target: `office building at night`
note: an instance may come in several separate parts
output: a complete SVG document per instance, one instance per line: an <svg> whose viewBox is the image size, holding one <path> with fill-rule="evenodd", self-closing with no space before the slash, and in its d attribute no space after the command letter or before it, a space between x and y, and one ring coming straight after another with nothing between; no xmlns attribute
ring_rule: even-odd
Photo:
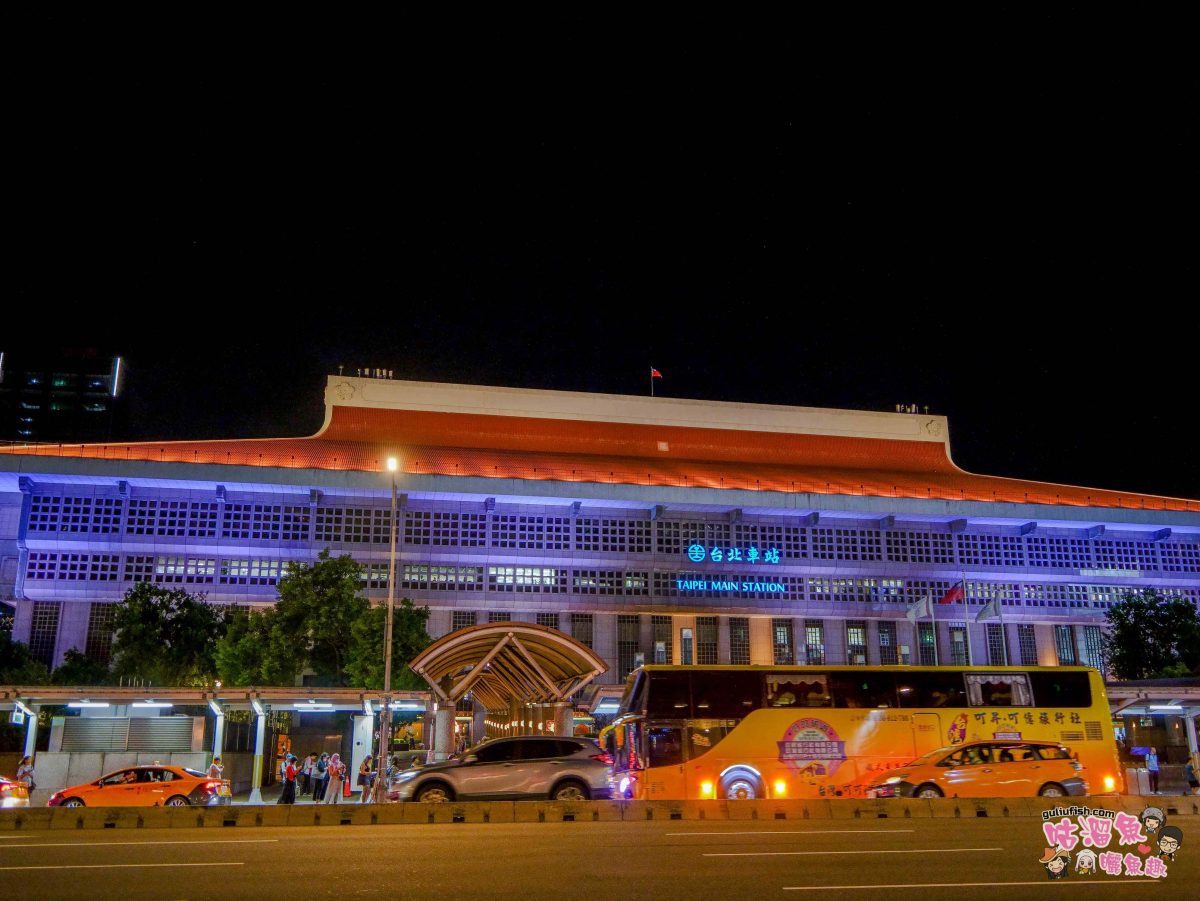
<svg viewBox="0 0 1200 901"><path fill-rule="evenodd" d="M323 548L352 555L363 567L363 591L375 602L387 597L391 494L386 458L398 457L398 595L431 607L431 636L490 621L521 620L556 627L597 651L611 667L600 682L617 683L640 662L763 664L1099 664L1104 613L1125 591L1147 587L1200 602L1200 502L967 474L953 465L945 417L468 386L331 376L326 386L326 423L310 438L10 448L0 458L0 596L15 608L14 636L52 666L73 646L103 660L110 653L114 603L139 580L204 593L215 604L270 605L289 560L312 561ZM933 614L907 617L910 606L928 597Z"/></svg>
<svg viewBox="0 0 1200 901"><path fill-rule="evenodd" d="M125 377L122 357L91 350L42 353L35 349L0 350L0 441L24 443L88 443L109 441L122 411L122 393Z"/></svg>

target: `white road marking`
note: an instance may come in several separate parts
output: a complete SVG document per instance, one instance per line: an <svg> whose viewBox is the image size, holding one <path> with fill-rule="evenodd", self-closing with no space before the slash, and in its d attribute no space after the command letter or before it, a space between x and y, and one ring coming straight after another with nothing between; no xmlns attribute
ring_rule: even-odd
<svg viewBox="0 0 1200 901"><path fill-rule="evenodd" d="M189 845L263 843L277 843L279 839L253 839L231 840L190 840L138 841L91 842L87 843L78 842L66 843L43 843L20 846L22 850L30 848L61 847L99 847L136 845L137 846L162 845Z"/></svg>
<svg viewBox="0 0 1200 901"><path fill-rule="evenodd" d="M911 829L857 830L795 830L773 831L746 831L710 832L665 833L668 836L721 836L744 835L791 835L814 834L875 834L898 833L911 833L915 831Z"/></svg>
<svg viewBox="0 0 1200 901"><path fill-rule="evenodd" d="M195 863L141 863L119 864L92 864L88 865L76 864L58 864L50 866L10 866L0 867L0 871L58 870L67 869L125 868L155 868L178 867L207 867L242 866L245 862L197 862Z"/></svg>
<svg viewBox="0 0 1200 901"><path fill-rule="evenodd" d="M799 886L783 886L782 891L825 891L875 889L889 889L951 887L959 888L966 887L995 887L1045 885L1053 886L1061 883L1056 880L1042 880L1033 881L950 883L877 884L859 885ZM1106 886L1118 883L1134 883L1142 885L1155 885L1157 880L1140 879L1098 880L1074 881L1071 886L1082 886L1087 885Z"/></svg>
<svg viewBox="0 0 1200 901"><path fill-rule="evenodd" d="M996 846L995 848L957 848L923 849L877 850L800 851L762 852L719 852L703 853L702 856L722 857L743 856L800 856L870 854L942 853L983 852L1006 850Z"/></svg>

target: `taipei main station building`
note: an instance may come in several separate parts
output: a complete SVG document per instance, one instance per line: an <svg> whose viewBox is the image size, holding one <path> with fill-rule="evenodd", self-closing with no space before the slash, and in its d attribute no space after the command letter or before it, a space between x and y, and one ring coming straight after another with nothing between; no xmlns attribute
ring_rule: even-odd
<svg viewBox="0 0 1200 901"><path fill-rule="evenodd" d="M387 599L392 529L396 535L396 594L431 609L428 630L434 639L470 625L515 620L555 627L590 648L609 665L597 682L614 685L640 664L1101 665L1105 612L1126 593L1145 588L1200 603L1200 501L968 474L952 462L947 418L910 412L886 413L398 381L337 375L326 381L324 426L312 437L5 447L0 454L0 601L13 611L13 637L51 668L73 647L103 661L111 655L115 604L139 581L203 594L211 604L270 606L290 561L312 561L325 549L360 563L363 594L377 604Z"/></svg>

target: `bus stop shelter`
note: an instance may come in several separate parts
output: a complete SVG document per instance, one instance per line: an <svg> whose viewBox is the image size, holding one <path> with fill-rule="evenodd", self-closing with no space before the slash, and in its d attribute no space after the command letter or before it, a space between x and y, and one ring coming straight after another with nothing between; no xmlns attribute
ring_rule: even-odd
<svg viewBox="0 0 1200 901"><path fill-rule="evenodd" d="M110 731L137 725L135 721L168 715L177 708L203 708L205 718L211 717L211 742L205 744L203 723L193 732L189 751L180 755L187 765L202 769L224 749L226 715L232 711L245 711L253 716L255 737L250 784L250 803L261 803L265 761L273 749L265 748L266 720L272 711L286 711L296 714L351 713L352 731L350 772L355 772L363 757L375 750L382 691L361 688L311 687L170 688L130 686L0 686L0 710L9 711L9 720L26 725L24 755L34 755L38 737L38 711L47 706L64 707L92 720L109 720ZM55 790L71 783L66 781L72 751L70 744L38 757L38 789ZM424 691L392 691L391 709L419 714L427 720L433 715L432 693Z"/></svg>
<svg viewBox="0 0 1200 901"><path fill-rule="evenodd" d="M592 649L557 629L526 622L504 621L467 627L442 637L408 664L427 681L438 706L433 743L433 759L445 759L453 750L455 713L458 702L470 693L474 700L477 735L572 734L574 713L572 697L608 669L603 659Z"/></svg>

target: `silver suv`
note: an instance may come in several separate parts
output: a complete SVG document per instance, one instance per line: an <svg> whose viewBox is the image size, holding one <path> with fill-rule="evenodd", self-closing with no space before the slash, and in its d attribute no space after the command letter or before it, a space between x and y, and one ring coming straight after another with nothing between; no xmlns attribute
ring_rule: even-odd
<svg viewBox="0 0 1200 901"><path fill-rule="evenodd" d="M394 777L388 793L389 800L437 802L460 800L516 799L588 800L608 797L611 759L594 741L579 738L524 736L491 740L442 762L398 772Z"/></svg>

